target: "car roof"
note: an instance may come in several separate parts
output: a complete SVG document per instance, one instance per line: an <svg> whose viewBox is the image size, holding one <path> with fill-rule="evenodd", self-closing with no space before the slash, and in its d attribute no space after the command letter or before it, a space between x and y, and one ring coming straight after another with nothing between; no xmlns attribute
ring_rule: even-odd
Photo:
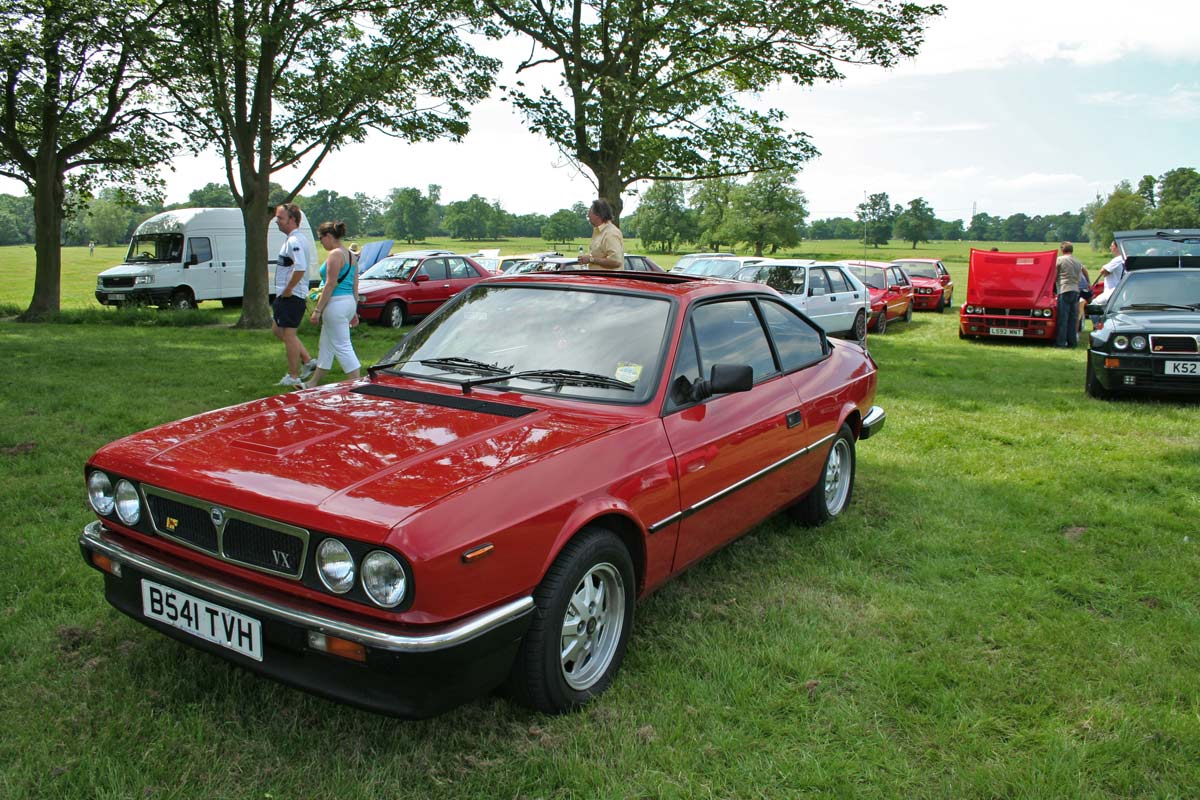
<svg viewBox="0 0 1200 800"><path fill-rule="evenodd" d="M731 280L666 272L638 272L626 270L582 270L498 275L487 279L483 283L511 285L517 283L534 285L559 284L592 288L608 288L651 293L684 298L689 297L696 298L713 295L746 293L748 284Z"/></svg>
<svg viewBox="0 0 1200 800"><path fill-rule="evenodd" d="M445 250L427 249L429 250L412 250L389 254L386 258L421 258L439 255L455 255L451 251Z"/></svg>
<svg viewBox="0 0 1200 800"><path fill-rule="evenodd" d="M823 266L845 266L840 262L821 261L810 259L785 259L773 260L767 259L762 262L746 265L746 269L762 266L767 267L800 267Z"/></svg>
<svg viewBox="0 0 1200 800"><path fill-rule="evenodd" d="M876 268L885 269L890 268L897 265L890 262L886 262L859 260L844 260L837 263L847 266L855 266Z"/></svg>
<svg viewBox="0 0 1200 800"><path fill-rule="evenodd" d="M889 263L894 264L912 263L927 263L934 264L939 263L942 259L918 258L898 258L893 260Z"/></svg>

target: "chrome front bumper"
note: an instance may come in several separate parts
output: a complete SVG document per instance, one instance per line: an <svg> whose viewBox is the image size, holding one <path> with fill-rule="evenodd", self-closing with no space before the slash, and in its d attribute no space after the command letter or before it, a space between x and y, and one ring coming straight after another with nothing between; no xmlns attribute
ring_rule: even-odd
<svg viewBox="0 0 1200 800"><path fill-rule="evenodd" d="M862 421L859 439L864 440L878 433L883 429L886 419L886 413L882 407L876 405L871 407L867 414Z"/></svg>

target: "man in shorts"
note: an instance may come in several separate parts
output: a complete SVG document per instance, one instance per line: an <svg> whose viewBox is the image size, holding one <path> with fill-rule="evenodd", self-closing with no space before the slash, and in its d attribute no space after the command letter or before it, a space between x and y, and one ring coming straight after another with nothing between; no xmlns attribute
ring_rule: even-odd
<svg viewBox="0 0 1200 800"><path fill-rule="evenodd" d="M293 202L277 206L274 222L288 238L278 256L275 275L275 300L273 306L273 334L284 343L287 359L288 371L277 385L299 388L303 386L303 381L312 374L316 367L316 360L311 356L297 335L306 307L307 278L309 265L306 243L298 233L302 212Z"/></svg>

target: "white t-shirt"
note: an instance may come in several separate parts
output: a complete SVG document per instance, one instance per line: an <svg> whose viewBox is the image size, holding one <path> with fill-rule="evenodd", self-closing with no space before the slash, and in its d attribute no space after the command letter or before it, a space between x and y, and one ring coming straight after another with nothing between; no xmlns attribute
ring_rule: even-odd
<svg viewBox="0 0 1200 800"><path fill-rule="evenodd" d="M276 297L288 296L284 294L293 273L298 271L306 276L308 271L308 250L303 239L295 232L291 232L279 254L275 275ZM295 285L300 292L293 291L291 296L303 296L304 291L308 287L306 281L302 280ZM291 259L291 265L284 265L287 257Z"/></svg>
<svg viewBox="0 0 1200 800"><path fill-rule="evenodd" d="M1123 276L1124 272L1123 257L1117 256L1101 268L1101 273L1104 280L1104 294L1107 295L1113 291Z"/></svg>

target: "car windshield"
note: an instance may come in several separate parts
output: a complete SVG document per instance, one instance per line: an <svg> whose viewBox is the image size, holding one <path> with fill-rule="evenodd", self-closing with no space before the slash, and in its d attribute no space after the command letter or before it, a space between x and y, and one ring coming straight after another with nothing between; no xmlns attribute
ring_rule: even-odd
<svg viewBox="0 0 1200 800"><path fill-rule="evenodd" d="M698 259L682 269L685 274L720 277L733 277L744 265L736 259L720 258Z"/></svg>
<svg viewBox="0 0 1200 800"><path fill-rule="evenodd" d="M127 252L126 263L172 263L181 261L183 241L182 234L174 233L172 234L146 234L134 236Z"/></svg>
<svg viewBox="0 0 1200 800"><path fill-rule="evenodd" d="M910 277L919 277L924 278L937 279L939 275L935 266L931 264L920 262L899 261L894 263L900 266L908 273Z"/></svg>
<svg viewBox="0 0 1200 800"><path fill-rule="evenodd" d="M1126 257L1162 257L1177 258L1181 256L1200 256L1200 238L1188 238L1177 241L1169 239L1156 237L1149 238L1125 239L1118 240Z"/></svg>
<svg viewBox="0 0 1200 800"><path fill-rule="evenodd" d="M399 343L380 363L398 362L395 369L408 374L462 383L474 379L500 377L492 386L516 391L622 402L645 402L656 389L672 306L667 299L557 285L541 287L476 284L461 294L459 299ZM557 380L544 377L504 377L505 373L536 371L575 371L571 377Z"/></svg>
<svg viewBox="0 0 1200 800"><path fill-rule="evenodd" d="M362 273L361 278L366 279L399 280L410 280L415 270L421 264L421 259L413 258L389 257L378 262Z"/></svg>
<svg viewBox="0 0 1200 800"><path fill-rule="evenodd" d="M1200 303L1200 270L1180 270L1167 272L1131 272L1124 282L1108 303L1108 308L1118 310L1148 306L1190 307Z"/></svg>
<svg viewBox="0 0 1200 800"><path fill-rule="evenodd" d="M737 280L764 284L783 294L794 294L804 291L805 271L804 267L786 266L754 266L741 269L735 276Z"/></svg>
<svg viewBox="0 0 1200 800"><path fill-rule="evenodd" d="M886 278L883 270L878 268L856 266L852 265L847 268L854 276L858 278L867 286L871 288L881 289L886 289Z"/></svg>

